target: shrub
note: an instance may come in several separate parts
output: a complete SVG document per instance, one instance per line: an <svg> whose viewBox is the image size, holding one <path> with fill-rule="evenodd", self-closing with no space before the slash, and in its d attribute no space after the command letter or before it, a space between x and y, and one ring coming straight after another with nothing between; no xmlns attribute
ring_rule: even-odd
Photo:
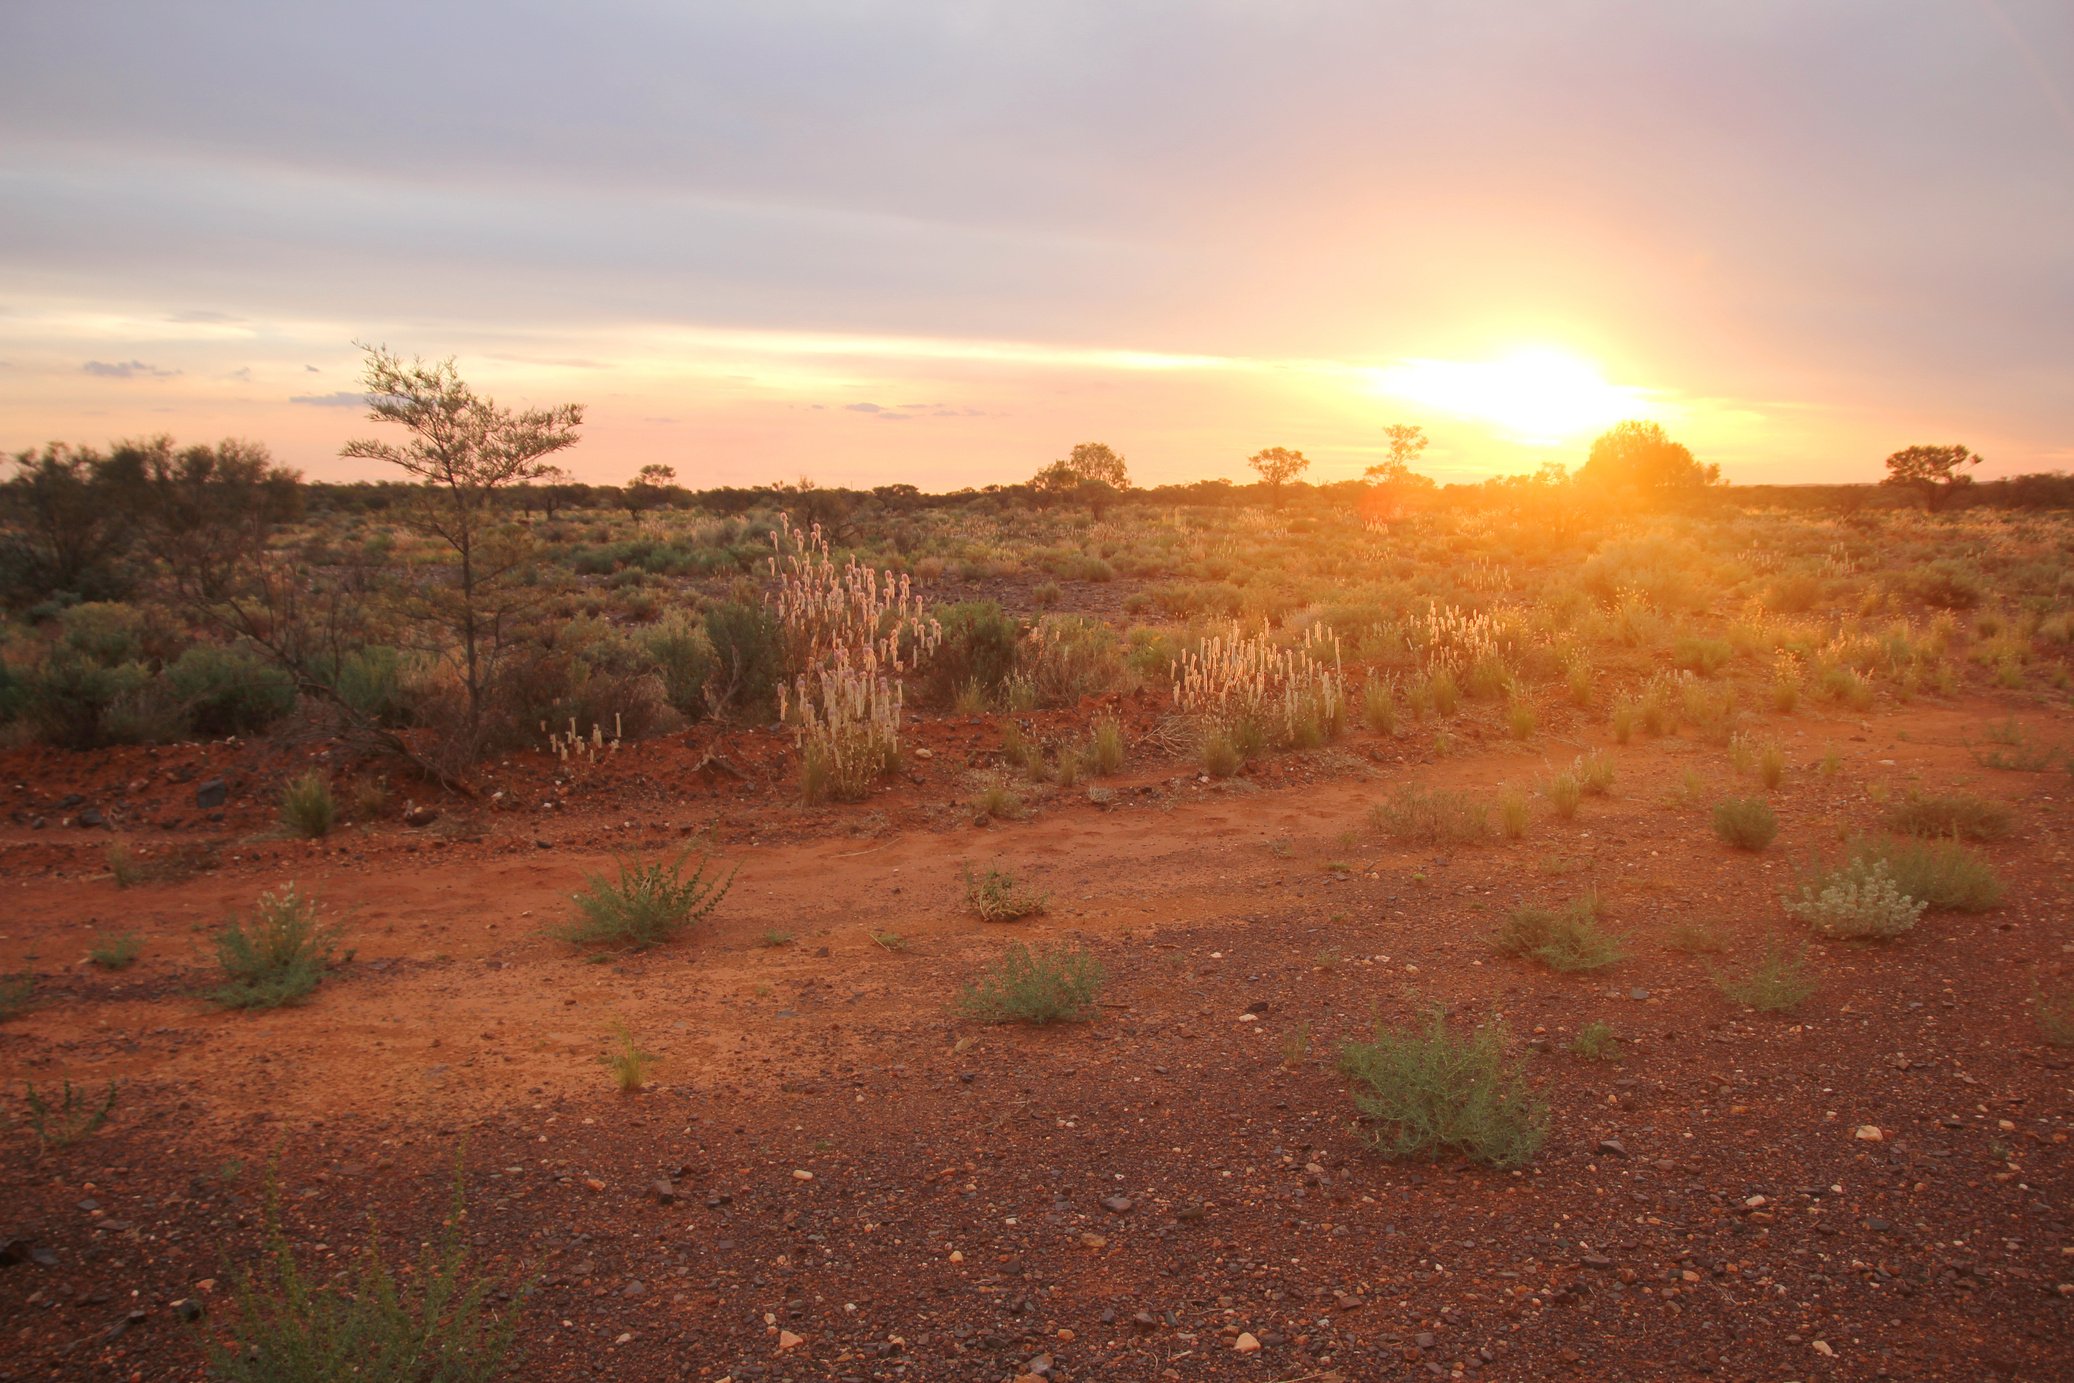
<svg viewBox="0 0 2074 1383"><path fill-rule="evenodd" d="M1762 784L1768 789L1776 789L1782 781L1785 768L1785 761L1782 749L1775 743L1767 743L1760 750L1757 763L1758 776Z"/></svg>
<svg viewBox="0 0 2074 1383"><path fill-rule="evenodd" d="M134 930L100 936L89 950L89 957L93 964L104 970L123 970L135 963L141 953L143 943L141 938Z"/></svg>
<svg viewBox="0 0 2074 1383"><path fill-rule="evenodd" d="M131 661L111 665L98 662L70 645L60 645L50 650L41 664L25 672L22 681L23 714L41 739L64 748L92 749L135 738L135 708L151 684L150 672L142 663Z"/></svg>
<svg viewBox="0 0 2074 1383"><path fill-rule="evenodd" d="M1517 840L1523 837L1529 823L1529 807L1525 795L1516 789L1507 789L1499 796L1499 810L1501 831L1508 840Z"/></svg>
<svg viewBox="0 0 2074 1383"><path fill-rule="evenodd" d="M328 834L336 818L336 805L329 783L321 773L311 770L289 784L283 790L279 815L282 827L294 835L309 839L320 838Z"/></svg>
<svg viewBox="0 0 2074 1383"><path fill-rule="evenodd" d="M1528 906L1515 909L1500 927L1492 943L1499 953L1537 960L1555 970L1565 972L1591 971L1608 967L1626 958L1618 939L1598 928L1596 899L1588 896L1556 909Z"/></svg>
<svg viewBox="0 0 2074 1383"><path fill-rule="evenodd" d="M316 901L291 883L282 892L261 894L250 926L235 918L215 937L218 961L228 981L210 993L211 1001L225 1008L272 1008L299 1003L317 988L330 964L341 931L337 926L319 924Z"/></svg>
<svg viewBox="0 0 2074 1383"><path fill-rule="evenodd" d="M483 1278L470 1282L464 1243L465 1199L457 1165L454 1206L436 1247L428 1243L413 1273L390 1270L372 1233L349 1290L329 1290L302 1275L281 1226L278 1185L270 1174L263 1217L268 1251L262 1274L247 1273L237 1288L237 1310L229 1315L229 1340L208 1340L210 1376L232 1383L326 1383L349 1378L361 1383L488 1383L517 1361L513 1349L519 1306L500 1314L491 1309L492 1282Z"/></svg>
<svg viewBox="0 0 2074 1383"><path fill-rule="evenodd" d="M1005 922L1043 913L1048 906L1048 895L1023 887L1006 871L991 867L976 875L968 868L964 875L967 902L982 921Z"/></svg>
<svg viewBox="0 0 2074 1383"><path fill-rule="evenodd" d="M26 1084L25 1099L28 1109L27 1121L41 1152L67 1147L82 1141L105 1125L115 1105L117 1090L113 1081L108 1083L104 1096L98 1103L88 1098L84 1089L75 1087L67 1078L62 1084L62 1094L55 1104L31 1084Z"/></svg>
<svg viewBox="0 0 2074 1383"><path fill-rule="evenodd" d="M1507 708L1507 723L1511 737L1517 740L1525 740L1531 737L1538 724L1538 719L1532 705L1524 699L1514 699Z"/></svg>
<svg viewBox="0 0 2074 1383"><path fill-rule="evenodd" d="M1019 943L1010 946L997 965L961 993L957 1008L963 1016L986 1022L1023 1022L1040 1026L1059 1021L1078 1021L1089 1015L1107 975L1099 961L1087 952L1063 946L1048 947L1036 952Z"/></svg>
<svg viewBox="0 0 2074 1383"><path fill-rule="evenodd" d="M1930 840L1859 839L1850 845L1852 859L1882 864L1903 893L1934 908L1971 912L1990 910L2001 901L2002 887L1987 859L1954 839Z"/></svg>
<svg viewBox="0 0 2074 1383"><path fill-rule="evenodd" d="M1560 819L1567 820L1574 818L1579 808L1583 792L1582 784L1574 773L1565 772L1555 776L1545 789L1545 793L1555 813Z"/></svg>
<svg viewBox="0 0 2074 1383"><path fill-rule="evenodd" d="M1921 837L1943 837L1976 841L1997 839L2007 834L2012 825L2013 813L2006 804L1967 794L1953 794L1926 796L1911 793L1906 801L1889 810L1883 823L1890 831Z"/></svg>
<svg viewBox="0 0 2074 1383"><path fill-rule="evenodd" d="M686 849L669 860L642 861L637 857L620 857L616 882L600 874L587 875L585 888L572 896L576 918L557 933L563 939L579 945L599 944L644 950L669 941L712 914L730 890L735 874L732 869L724 879L706 879L710 859L702 854L688 878L682 871L692 852Z"/></svg>
<svg viewBox="0 0 2074 1383"><path fill-rule="evenodd" d="M1717 925L1701 922L1687 922L1675 926L1667 935L1664 943L1669 949L1688 954L1715 954L1726 950L1728 945L1727 937Z"/></svg>
<svg viewBox="0 0 2074 1383"><path fill-rule="evenodd" d="M17 973L0 975L0 1022L9 1021L27 1012L33 1003L35 987L35 975L28 973Z"/></svg>
<svg viewBox="0 0 2074 1383"><path fill-rule="evenodd" d="M922 670L921 689L934 704L951 705L964 688L973 687L985 698L996 695L1015 671L1020 632L1015 621L990 600L949 605L933 611L941 626L941 640Z"/></svg>
<svg viewBox="0 0 2074 1383"><path fill-rule="evenodd" d="M671 618L656 624L642 638L662 687L664 701L688 721L702 720L709 711L707 692L718 662L713 645L702 626L679 618Z"/></svg>
<svg viewBox="0 0 2074 1383"><path fill-rule="evenodd" d="M1451 1031L1437 1009L1425 1029L1392 1031L1378 1023L1370 1042L1344 1042L1339 1053L1339 1070L1352 1082L1355 1107L1367 1122L1363 1137L1375 1151L1390 1159L1434 1158L1450 1152L1502 1169L1524 1166L1546 1140L1548 1107L1533 1096L1519 1067L1506 1061L1504 1028L1492 1021L1461 1037Z"/></svg>
<svg viewBox="0 0 2074 1383"><path fill-rule="evenodd" d="M1101 776L1109 776L1119 772L1125 761L1127 750L1123 728L1120 721L1113 716L1100 718L1094 724L1090 758L1095 772Z"/></svg>
<svg viewBox="0 0 2074 1383"><path fill-rule="evenodd" d="M405 684L402 660L397 648L384 645L368 645L352 651L338 662L332 686L341 700L353 710L380 725L394 727L407 723L410 717L410 699Z"/></svg>
<svg viewBox="0 0 2074 1383"><path fill-rule="evenodd" d="M713 606L705 614L705 631L714 661L706 683L706 701L715 713L758 714L770 707L783 671L783 636L778 619L764 606L746 602L728 602Z"/></svg>
<svg viewBox="0 0 2074 1383"><path fill-rule="evenodd" d="M1721 993L1732 1002L1767 1013L1789 1012L1811 996L1819 988L1808 972L1805 947L1789 953L1776 938L1768 941L1760 957L1748 968L1739 972L1715 972L1714 982Z"/></svg>
<svg viewBox="0 0 2074 1383"><path fill-rule="evenodd" d="M1587 1060L1608 1060L1617 1059L1619 1038L1611 1025L1600 1020L1585 1024L1568 1048L1572 1054Z"/></svg>
<svg viewBox="0 0 2074 1383"><path fill-rule="evenodd" d="M1732 645L1723 640L1687 636L1679 638L1672 648L1672 662L1675 667L1707 677L1714 677L1732 661L1735 652Z"/></svg>
<svg viewBox="0 0 2074 1383"><path fill-rule="evenodd" d="M975 814L982 816L1004 819L1018 819L1024 812L1024 801L1005 781L995 780L985 785L974 801Z"/></svg>
<svg viewBox="0 0 2074 1383"><path fill-rule="evenodd" d="M1370 730L1383 735L1393 735L1396 727L1396 708L1393 694L1389 684L1373 679L1364 683L1361 714L1363 722Z"/></svg>
<svg viewBox="0 0 2074 1383"><path fill-rule="evenodd" d="M2032 1006L2034 1019L2042 1036L2054 1047L2074 1047L2074 986L2062 984L2049 991L2041 991L2034 995Z"/></svg>
<svg viewBox="0 0 2074 1383"><path fill-rule="evenodd" d="M249 734L266 728L295 710L296 686L293 676L249 649L201 643L186 649L164 672L167 687L195 732L212 737Z"/></svg>
<svg viewBox="0 0 2074 1383"><path fill-rule="evenodd" d="M613 1075L618 1088L624 1093L636 1093L645 1085L649 1068L654 1059L653 1054L640 1050L627 1026L622 1022L614 1027L614 1042L610 1050L598 1059Z"/></svg>
<svg viewBox="0 0 2074 1383"><path fill-rule="evenodd" d="M1210 776L1220 778L1232 776L1244 766L1245 756L1235 742L1232 733L1225 728L1213 726L1203 736L1200 753L1202 770Z"/></svg>
<svg viewBox="0 0 2074 1383"><path fill-rule="evenodd" d="M1612 757L1602 750L1594 750L1577 758L1571 771L1577 778L1586 795L1601 796L1610 794L1615 777L1615 767Z"/></svg>
<svg viewBox="0 0 2074 1383"><path fill-rule="evenodd" d="M1389 839L1397 843L1460 844L1486 840L1490 833L1488 807L1459 793L1420 789L1408 785L1400 787L1392 799L1376 804L1371 811L1372 824Z"/></svg>
<svg viewBox="0 0 2074 1383"><path fill-rule="evenodd" d="M1876 860L1853 860L1836 869L1819 873L1802 887L1799 897L1785 901L1786 910L1819 934L1834 939L1888 940L1912 929L1928 904L1905 894L1884 862Z"/></svg>
<svg viewBox="0 0 2074 1383"><path fill-rule="evenodd" d="M1777 817L1767 802L1759 797L1727 799L1715 805L1713 816L1714 830L1719 838L1733 847L1748 851L1761 851L1775 839L1779 828Z"/></svg>
<svg viewBox="0 0 2074 1383"><path fill-rule="evenodd" d="M1030 683L1040 706L1073 706L1085 697L1120 688L1127 676L1116 633L1102 621L1080 616L1047 616L1019 647L1018 670Z"/></svg>

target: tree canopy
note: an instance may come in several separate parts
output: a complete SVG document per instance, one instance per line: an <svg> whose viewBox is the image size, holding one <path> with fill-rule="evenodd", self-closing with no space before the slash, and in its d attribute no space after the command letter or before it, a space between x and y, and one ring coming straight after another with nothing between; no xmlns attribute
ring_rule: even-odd
<svg viewBox="0 0 2074 1383"><path fill-rule="evenodd" d="M1664 497L1696 492L1719 482L1719 465L1698 463L1687 447L1670 439L1659 423L1643 420L1626 420L1596 438L1585 463L1576 476L1585 486L1640 496Z"/></svg>

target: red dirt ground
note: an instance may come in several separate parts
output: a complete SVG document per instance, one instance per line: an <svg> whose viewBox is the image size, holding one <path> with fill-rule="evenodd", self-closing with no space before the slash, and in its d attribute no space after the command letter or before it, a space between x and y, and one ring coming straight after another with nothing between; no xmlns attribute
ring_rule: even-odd
<svg viewBox="0 0 2074 1383"><path fill-rule="evenodd" d="M0 972L36 971L36 1006L0 1028L0 1068L17 1114L25 1084L119 1084L114 1120L89 1141L42 1156L17 1126L0 1173L0 1379L200 1377L192 1301L219 1325L260 1240L262 1171L277 1157L288 1235L324 1274L351 1263L374 1215L398 1262L435 1234L463 1156L475 1266L511 1285L529 1278L521 1378L1134 1380L2066 1378L2074 1284L2069 1058L2040 1038L2028 1001L2074 971L2066 775L1983 769L1965 746L2014 709L2036 742L2074 739L2065 713L1984 703L1906 706L1867 719L1779 718L1765 728L1788 749L1779 842L1760 855L1730 851L1675 793L1688 769L1729 791L1726 752L1679 738L1615 748L1616 790L1562 823L1540 807L1523 841L1444 849L1384 845L1366 811L1398 784L1535 788L1585 742L1468 743L1446 758L1366 735L1213 784L1148 748L1095 789L1032 791L1029 819L975 823L969 800L1000 739L993 719L920 724L910 780L857 807L793 806L785 739L765 730L726 737L724 770L691 771L717 743L709 730L624 750L570 774L539 754L495 765L477 802L418 792L437 820L346 827L315 844L270 835L278 789L310 756L239 744L0 758ZM1790 1018L1738 1010L1711 980L1792 926L1779 905L1795 866L1911 789L1976 791L2014 806L2017 830L1989 847L2008 900L1982 915L1935 912L1898 945L1812 949L1821 991ZM1364 1149L1332 1058L1337 1042L1433 1007L1506 1019L1554 1116L1549 1144L1524 1172L1381 1160ZM549 936L586 871L697 836L741 866L733 893L708 927L678 946L599 960ZM322 897L355 952L303 1007L223 1013L200 1002L222 916L291 879ZM1099 1022L1033 1031L954 1018L951 998L1008 939L1078 940L1111 972ZM1610 972L1564 976L1498 957L1484 938L1517 901L1561 902L1591 887L1632 956ZM1005 865L1052 896L1044 917L989 927L964 909L960 863ZM621 1096L598 1060L618 1022L661 1060L647 1091ZM111 974L84 960L96 933L141 933L143 960ZM1571 1056L1570 1037L1600 1019L1624 1038L1617 1062ZM1731 953L1693 957L1664 943L1690 922L1720 924ZM106 853L117 839L154 879L118 889ZM195 785L220 776L230 789L220 820L195 807ZM1159 714L1145 698L1121 707L1139 731Z"/></svg>

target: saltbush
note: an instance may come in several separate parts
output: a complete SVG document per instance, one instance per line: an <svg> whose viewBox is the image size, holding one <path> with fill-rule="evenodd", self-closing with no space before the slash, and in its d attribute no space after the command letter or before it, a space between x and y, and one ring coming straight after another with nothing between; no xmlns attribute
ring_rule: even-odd
<svg viewBox="0 0 2074 1383"><path fill-rule="evenodd" d="M1055 1022L1080 1020L1090 1015L1107 974L1094 955L1068 946L1054 946L1035 951L1019 942L1010 946L995 967L962 991L956 1007L963 1016L986 1022L1022 1022L1040 1026Z"/></svg>
<svg viewBox="0 0 2074 1383"><path fill-rule="evenodd" d="M1928 905L1910 896L1899 886L1885 862L1874 859L1856 859L1817 875L1803 886L1798 897L1785 901L1786 910L1819 934L1834 939L1888 940L1911 931Z"/></svg>
<svg viewBox="0 0 2074 1383"><path fill-rule="evenodd" d="M1343 1043L1338 1068L1352 1082L1355 1106L1366 1122L1362 1135L1372 1148L1390 1159L1435 1158L1451 1152L1504 1170L1529 1163L1545 1141L1548 1124L1547 1105L1532 1095L1521 1068L1505 1059L1505 1029L1493 1021L1464 1036L1451 1031L1438 1010L1424 1029L1390 1030L1379 1023L1370 1041Z"/></svg>

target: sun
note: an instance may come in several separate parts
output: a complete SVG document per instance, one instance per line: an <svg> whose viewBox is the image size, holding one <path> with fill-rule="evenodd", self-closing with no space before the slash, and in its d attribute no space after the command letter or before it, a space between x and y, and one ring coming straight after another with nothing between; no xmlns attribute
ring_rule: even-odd
<svg viewBox="0 0 2074 1383"><path fill-rule="evenodd" d="M1409 359L1372 371L1372 392L1425 406L1461 418L1483 422L1512 441L1534 445L1551 445L1575 440L1629 417L1648 416L1655 411L1647 390L1610 383L1595 364L1559 349L1527 348L1485 361Z"/></svg>

